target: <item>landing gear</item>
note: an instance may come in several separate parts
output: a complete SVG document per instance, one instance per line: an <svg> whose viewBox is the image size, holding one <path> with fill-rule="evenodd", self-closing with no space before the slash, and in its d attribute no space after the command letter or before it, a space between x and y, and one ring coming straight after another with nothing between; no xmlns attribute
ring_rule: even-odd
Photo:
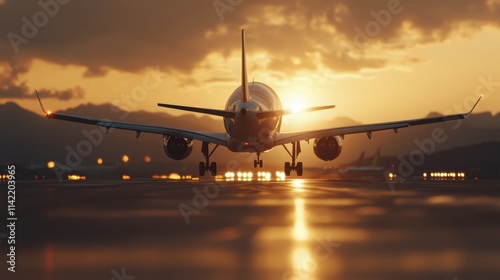
<svg viewBox="0 0 500 280"><path fill-rule="evenodd" d="M297 173L297 176L302 176L303 174L303 164L302 162L298 162L296 167L295 169Z"/></svg>
<svg viewBox="0 0 500 280"><path fill-rule="evenodd" d="M295 162L296 158L297 158L301 151L300 146L300 142L298 141L292 143L292 153L288 150L286 146L284 144L283 146L288 153L291 157L292 158L292 162L285 162L284 167L284 171L286 176L290 176L291 172L292 171L296 171L298 177L303 175L303 163L301 162Z"/></svg>
<svg viewBox="0 0 500 280"><path fill-rule="evenodd" d="M215 176L217 173L217 166L216 162L212 162L211 164L209 159L210 157L218 147L220 145L216 145L213 150L209 153L209 143L207 142L203 142L201 152L202 150L203 155L205 158L205 162L199 162L199 174L200 176L204 176L206 171L210 171L211 176Z"/></svg>
<svg viewBox="0 0 500 280"><path fill-rule="evenodd" d="M211 173L211 176L216 176L217 172L217 166L216 162L212 162L210 165L210 168L209 169Z"/></svg>
<svg viewBox="0 0 500 280"><path fill-rule="evenodd" d="M290 176L291 172L291 167L290 162L285 162L284 167L284 171L286 176Z"/></svg>
<svg viewBox="0 0 500 280"><path fill-rule="evenodd" d="M255 169L258 165L261 169L263 166L263 162L264 161L260 160L260 153L257 153L257 160L254 160L254 167Z"/></svg>

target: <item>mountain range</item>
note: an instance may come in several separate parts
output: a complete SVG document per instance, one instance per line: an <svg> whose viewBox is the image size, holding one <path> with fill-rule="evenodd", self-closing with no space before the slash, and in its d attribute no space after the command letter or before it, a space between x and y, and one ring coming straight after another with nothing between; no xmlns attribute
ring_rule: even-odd
<svg viewBox="0 0 500 280"><path fill-rule="evenodd" d="M104 131L94 126L47 119L21 107L17 103L9 102L0 105L0 128L1 134L0 163L13 163L29 167L44 166L49 160L65 166L85 167L97 165L96 160L102 158L104 166L118 166L122 163L122 156L126 154L130 159L127 164L131 167L144 165L146 155L151 159L150 163L166 167L164 171L196 172L198 162L203 160L200 143L195 143L192 154L183 161L176 161L168 158L163 151L163 140L161 136L144 133L137 139L135 132L114 130L104 136ZM302 152L297 160L303 161L305 167L330 168L348 164L356 160L361 152L365 152L368 156L374 154L379 147L383 156L407 155L422 149L418 143L429 143L433 138L433 133L441 131L441 141L433 143L432 153L488 142L500 142L500 113L494 116L490 113L477 113L460 123L454 122L400 129L396 135L392 130L373 133L371 141L365 134L345 136L342 154L335 161L325 162L317 159L313 152L313 145L302 142ZM86 104L60 112L63 113L131 122L210 131L224 131L222 120L206 116L189 115L173 116L167 113L155 113L143 111L125 112L109 104L98 105ZM285 117L283 131L336 127L360 124L347 117L337 117L327 121L307 123L305 118L295 117ZM219 148L211 159L219 163L219 170L224 171L227 162L235 161L243 168L253 168L254 154L238 154L232 153L223 148ZM260 156L264 161L264 166L281 169L285 161L291 161L283 147L278 147ZM82 157L79 161L74 156L75 151ZM88 135L93 135L95 143L92 143ZM428 115L435 116L436 112Z"/></svg>

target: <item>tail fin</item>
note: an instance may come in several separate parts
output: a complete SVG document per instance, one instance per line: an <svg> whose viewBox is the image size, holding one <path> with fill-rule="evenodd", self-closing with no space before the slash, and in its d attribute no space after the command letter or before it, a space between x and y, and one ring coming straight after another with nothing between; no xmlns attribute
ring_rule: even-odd
<svg viewBox="0 0 500 280"><path fill-rule="evenodd" d="M362 151L359 158L358 159L357 165L359 166L363 166L362 163L362 162L364 158L365 153L366 152Z"/></svg>
<svg viewBox="0 0 500 280"><path fill-rule="evenodd" d="M250 100L250 96L249 92L247 74L246 64L245 45L245 31L246 30L242 29L242 82L242 102L245 103L249 101Z"/></svg>
<svg viewBox="0 0 500 280"><path fill-rule="evenodd" d="M378 147L376 154L373 159L372 164L371 162L371 167L378 167L379 159L381 155L381 149L382 148Z"/></svg>

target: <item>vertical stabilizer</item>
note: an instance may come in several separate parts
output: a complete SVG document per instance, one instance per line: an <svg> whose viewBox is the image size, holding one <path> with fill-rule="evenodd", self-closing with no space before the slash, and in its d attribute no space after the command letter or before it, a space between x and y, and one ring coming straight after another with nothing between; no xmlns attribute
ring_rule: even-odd
<svg viewBox="0 0 500 280"><path fill-rule="evenodd" d="M246 30L242 29L242 102L245 103L250 99L250 95L248 86L247 71L246 63L245 46L245 31Z"/></svg>
<svg viewBox="0 0 500 280"><path fill-rule="evenodd" d="M359 157L357 162L357 166L363 166L363 162L365 154L365 153L366 152L362 151Z"/></svg>
<svg viewBox="0 0 500 280"><path fill-rule="evenodd" d="M378 167L379 159L381 155L381 150L380 146L377 150L377 152L373 159L371 166L372 167Z"/></svg>

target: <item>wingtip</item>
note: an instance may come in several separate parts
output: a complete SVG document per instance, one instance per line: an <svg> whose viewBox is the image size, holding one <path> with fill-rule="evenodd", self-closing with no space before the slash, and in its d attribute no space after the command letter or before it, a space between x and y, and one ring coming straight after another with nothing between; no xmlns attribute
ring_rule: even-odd
<svg viewBox="0 0 500 280"><path fill-rule="evenodd" d="M483 97L483 95L481 95L476 102L469 112L466 114L468 115L472 113L475 109L478 104Z"/></svg>
<svg viewBox="0 0 500 280"><path fill-rule="evenodd" d="M50 111L46 111L42 103L41 99L37 90L35 88L35 93L39 102L41 109L46 116L47 118L51 118L51 116L52 112Z"/></svg>
<svg viewBox="0 0 500 280"><path fill-rule="evenodd" d="M37 90L35 88L35 93L39 102L41 108L44 113L47 114L47 112L44 108L41 100Z"/></svg>

